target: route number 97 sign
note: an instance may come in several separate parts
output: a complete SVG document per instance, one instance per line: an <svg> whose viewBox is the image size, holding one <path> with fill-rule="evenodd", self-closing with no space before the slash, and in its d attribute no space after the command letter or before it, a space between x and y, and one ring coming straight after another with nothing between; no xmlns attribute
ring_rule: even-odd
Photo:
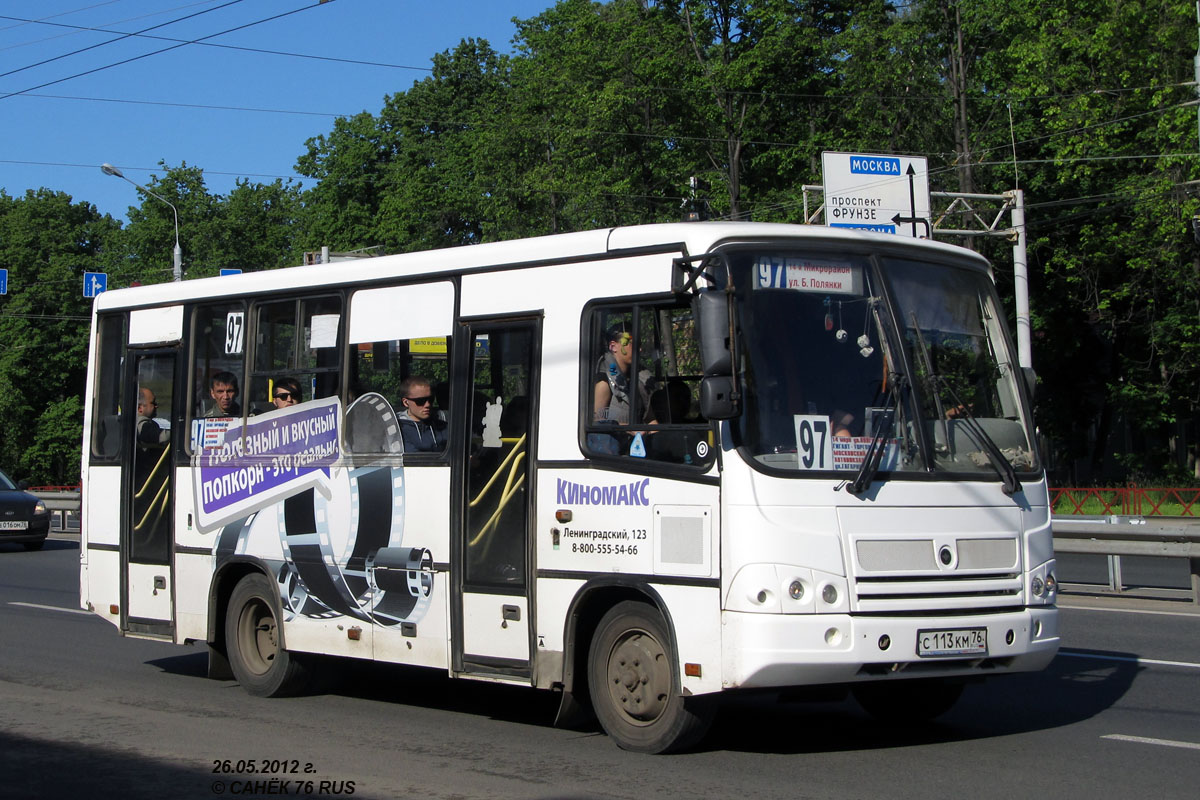
<svg viewBox="0 0 1200 800"><path fill-rule="evenodd" d="M227 314L226 322L225 355L239 355L243 352L244 338L244 312L234 312Z"/></svg>
<svg viewBox="0 0 1200 800"><path fill-rule="evenodd" d="M794 415L797 450L797 468L804 470L834 470L832 440L829 417L820 415Z"/></svg>

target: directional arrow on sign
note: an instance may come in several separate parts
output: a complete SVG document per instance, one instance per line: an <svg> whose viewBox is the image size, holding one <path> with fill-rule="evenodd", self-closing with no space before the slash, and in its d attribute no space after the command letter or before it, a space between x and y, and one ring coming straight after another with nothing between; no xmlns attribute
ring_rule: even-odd
<svg viewBox="0 0 1200 800"><path fill-rule="evenodd" d="M926 238L931 238L931 228L929 220L922 217L908 216L897 214L890 220L898 225L905 223L912 223L913 237L916 237L916 224L919 223L925 226L926 234Z"/></svg>

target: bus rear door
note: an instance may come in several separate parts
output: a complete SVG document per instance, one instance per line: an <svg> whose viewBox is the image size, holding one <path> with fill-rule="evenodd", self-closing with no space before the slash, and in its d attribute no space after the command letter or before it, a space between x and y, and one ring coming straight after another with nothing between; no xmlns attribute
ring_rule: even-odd
<svg viewBox="0 0 1200 800"><path fill-rule="evenodd" d="M182 431L172 430L172 421L182 417L174 411L177 349L129 350L124 408L138 410L130 433L133 443L122 483L123 503L121 542L122 566L121 629L130 633L166 636L173 635L173 600L172 557L174 502L174 449L182 439Z"/></svg>

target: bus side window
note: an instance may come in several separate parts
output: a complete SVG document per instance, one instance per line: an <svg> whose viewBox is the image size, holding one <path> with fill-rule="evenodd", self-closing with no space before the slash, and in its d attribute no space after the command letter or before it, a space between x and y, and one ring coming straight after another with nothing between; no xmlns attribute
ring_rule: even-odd
<svg viewBox="0 0 1200 800"><path fill-rule="evenodd" d="M253 415L277 409L276 397L286 392L289 401L298 402L339 396L341 384L341 343L344 325L341 298L334 296L318 297L265 303L254 307L256 326L252 365L247 400L249 413ZM290 389L293 380L298 388Z"/></svg>
<svg viewBox="0 0 1200 800"><path fill-rule="evenodd" d="M354 364L351 375L351 394L353 398L371 391L383 396L398 415L404 412L400 388L403 381L410 376L419 376L430 383L434 413L444 421L448 407L450 336L416 339L401 339L363 343L355 345Z"/></svg>
<svg viewBox="0 0 1200 800"><path fill-rule="evenodd" d="M714 456L709 423L697 411L700 369L691 308L673 301L593 307L585 328L595 348L585 357L585 451L594 456L623 456L697 466L707 466Z"/></svg>
<svg viewBox="0 0 1200 800"><path fill-rule="evenodd" d="M98 320L95 396L93 400L93 412L91 436L91 449L93 460L98 461L117 460L121 455L121 427L120 423L121 407L122 368L125 356L126 329L124 316L105 316Z"/></svg>
<svg viewBox="0 0 1200 800"><path fill-rule="evenodd" d="M405 380L421 379L418 401L422 416L426 410L432 413L415 424L436 428L440 433L422 430L431 436L420 441L436 443L420 451L428 454L445 453L445 446L435 444L446 439L445 431L449 416L450 362L454 313L455 289L453 283L439 282L373 288L356 291L350 298L348 333L350 348L349 403L370 392L385 399L403 425L406 411L402 389Z"/></svg>
<svg viewBox="0 0 1200 800"><path fill-rule="evenodd" d="M239 303L199 307L193 313L193 417L240 417L244 390L245 316L244 307Z"/></svg>

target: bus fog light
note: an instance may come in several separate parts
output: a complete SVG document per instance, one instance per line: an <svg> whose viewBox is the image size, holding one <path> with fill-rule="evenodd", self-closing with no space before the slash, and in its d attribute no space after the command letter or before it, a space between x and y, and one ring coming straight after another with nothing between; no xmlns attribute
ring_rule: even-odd
<svg viewBox="0 0 1200 800"><path fill-rule="evenodd" d="M884 651L889 648L891 643L890 636L884 634L879 637L878 644L879 649Z"/></svg>
<svg viewBox="0 0 1200 800"><path fill-rule="evenodd" d="M1036 576L1032 579L1031 586L1032 594L1036 597L1042 597L1044 590L1044 583L1040 576Z"/></svg>
<svg viewBox="0 0 1200 800"><path fill-rule="evenodd" d="M1040 620L1034 623L1033 633L1035 638L1040 638L1042 635L1042 624Z"/></svg>
<svg viewBox="0 0 1200 800"><path fill-rule="evenodd" d="M1015 642L1015 635L1014 631L1010 629L1006 632L1005 639L1006 644L1011 645Z"/></svg>
<svg viewBox="0 0 1200 800"><path fill-rule="evenodd" d="M838 601L838 592L836 587L831 584L827 584L822 587L822 598L825 603L831 605L835 605Z"/></svg>
<svg viewBox="0 0 1200 800"><path fill-rule="evenodd" d="M799 600L805 595L805 590L802 582L798 580L793 580L789 586L789 595L794 600Z"/></svg>
<svg viewBox="0 0 1200 800"><path fill-rule="evenodd" d="M829 646L834 647L840 645L842 638L842 634L840 630L836 628L830 628L825 632L824 639Z"/></svg>
<svg viewBox="0 0 1200 800"><path fill-rule="evenodd" d="M752 601L759 605L765 605L770 599L770 594L766 589L761 589L756 593L751 596Z"/></svg>

